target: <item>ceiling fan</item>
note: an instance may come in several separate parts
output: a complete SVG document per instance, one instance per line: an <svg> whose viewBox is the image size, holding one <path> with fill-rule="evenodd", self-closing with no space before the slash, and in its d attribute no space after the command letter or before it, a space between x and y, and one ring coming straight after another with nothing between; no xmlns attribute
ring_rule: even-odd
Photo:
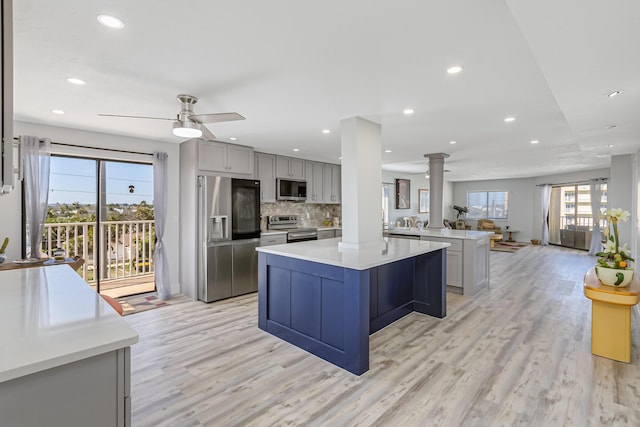
<svg viewBox="0 0 640 427"><path fill-rule="evenodd" d="M178 94L177 98L181 104L181 109L175 118L168 118L107 114L97 114L100 116L146 119L167 120L174 121L173 128L173 134L180 137L193 138L203 137L211 140L215 139L215 135L208 130L204 123L213 123L239 120L243 120L246 118L236 112L204 114L195 114L193 110L193 105L197 103L198 98L194 96L185 94Z"/></svg>

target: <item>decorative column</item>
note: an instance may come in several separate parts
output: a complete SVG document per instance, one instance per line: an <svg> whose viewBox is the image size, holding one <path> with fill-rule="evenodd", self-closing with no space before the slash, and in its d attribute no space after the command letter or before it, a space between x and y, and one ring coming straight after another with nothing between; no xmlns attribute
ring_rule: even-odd
<svg viewBox="0 0 640 427"><path fill-rule="evenodd" d="M374 246L383 246L380 199L382 178L381 164L381 125L359 117L341 120L342 192L342 227L343 231L342 240L339 244L339 249L351 249L370 248Z"/></svg>
<svg viewBox="0 0 640 427"><path fill-rule="evenodd" d="M449 157L449 155L445 153L435 153L431 154L426 154L423 156L429 159L429 182L430 192L429 221L428 228L438 230L444 228L443 223L443 191L444 159Z"/></svg>

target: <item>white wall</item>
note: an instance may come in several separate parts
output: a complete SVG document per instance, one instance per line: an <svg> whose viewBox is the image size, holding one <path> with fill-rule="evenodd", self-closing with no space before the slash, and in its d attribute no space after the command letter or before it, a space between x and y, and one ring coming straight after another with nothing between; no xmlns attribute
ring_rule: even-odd
<svg viewBox="0 0 640 427"><path fill-rule="evenodd" d="M382 182L393 184L393 190L390 196L392 199L391 205L392 207L389 212L389 219L392 224L406 216L418 216L421 220L425 220L429 219L429 215L425 213L419 213L419 206L418 189L430 189L430 184L429 179L425 178L423 174L405 174L394 172L382 171ZM410 209L395 209L395 179L410 179ZM452 200L453 184L444 180L443 189L443 219L455 220L457 212L450 208L453 204Z"/></svg>
<svg viewBox="0 0 640 427"><path fill-rule="evenodd" d="M608 189L608 208L621 208L631 212L631 217L628 222L618 222L618 231L621 243L628 243L631 250L633 258L637 258L638 254L633 246L634 226L636 222L637 214L635 207L635 192L637 191L634 187L636 182L635 175L635 154L623 155L612 156L611 161L611 168Z"/></svg>
<svg viewBox="0 0 640 427"><path fill-rule="evenodd" d="M609 169L599 169L587 171L528 178L466 182L459 182L453 183L453 202L458 205L466 206L467 191L482 190L509 191L509 218L505 220L495 220L496 224L504 229L507 224L513 229L520 231L513 236L515 240L527 242L533 239L540 239L542 227L542 210L540 196L539 184L555 184L587 181L592 178L609 177ZM473 229L476 229L476 221L471 221Z"/></svg>
<svg viewBox="0 0 640 427"><path fill-rule="evenodd" d="M54 142L91 147L113 149L149 153L156 151L168 152L169 183L168 194L168 209L166 229L164 239L170 264L170 280L172 293L180 293L179 272L179 264L170 261L178 259L179 189L179 143L170 143L64 128L21 122L15 122L15 135L33 135L41 138L48 137ZM16 190L7 195L0 195L0 210L2 214L0 224L0 240L6 235L10 236L11 242L7 252L9 259L20 259L22 242L21 229L21 197L19 184Z"/></svg>

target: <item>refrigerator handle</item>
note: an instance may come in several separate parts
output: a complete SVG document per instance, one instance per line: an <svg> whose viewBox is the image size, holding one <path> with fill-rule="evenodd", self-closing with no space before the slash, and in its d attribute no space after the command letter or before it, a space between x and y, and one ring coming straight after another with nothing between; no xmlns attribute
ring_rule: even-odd
<svg viewBox="0 0 640 427"><path fill-rule="evenodd" d="M197 240L199 240L200 249L197 255L197 286L199 299L203 300L204 296L199 294L204 291L206 285L207 233L207 219L205 201L205 194L206 190L203 176L198 176L198 194L198 207Z"/></svg>

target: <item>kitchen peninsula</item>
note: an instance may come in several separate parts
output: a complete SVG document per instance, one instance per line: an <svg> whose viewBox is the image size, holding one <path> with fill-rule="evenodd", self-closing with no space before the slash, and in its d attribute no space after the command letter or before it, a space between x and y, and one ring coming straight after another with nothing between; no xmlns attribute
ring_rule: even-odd
<svg viewBox="0 0 640 427"><path fill-rule="evenodd" d="M0 323L5 326L0 330L0 412L3 426L119 426L130 425L130 346L138 341L138 333L71 269L65 265L50 266L0 271Z"/></svg>
<svg viewBox="0 0 640 427"><path fill-rule="evenodd" d="M338 245L340 238L256 248L259 252L258 297L260 328L282 339L357 375L369 370L369 335L414 311L441 318L446 316L445 262L447 243L390 238L368 249L341 249Z"/></svg>
<svg viewBox="0 0 640 427"><path fill-rule="evenodd" d="M446 268L447 272L447 290L470 296L474 295L482 289L489 286L490 274L489 264L490 246L489 237L493 232L465 230L454 230L446 228L439 230L411 228L405 228L397 227L386 230L385 235L400 238L449 243L451 245L447 250Z"/></svg>

